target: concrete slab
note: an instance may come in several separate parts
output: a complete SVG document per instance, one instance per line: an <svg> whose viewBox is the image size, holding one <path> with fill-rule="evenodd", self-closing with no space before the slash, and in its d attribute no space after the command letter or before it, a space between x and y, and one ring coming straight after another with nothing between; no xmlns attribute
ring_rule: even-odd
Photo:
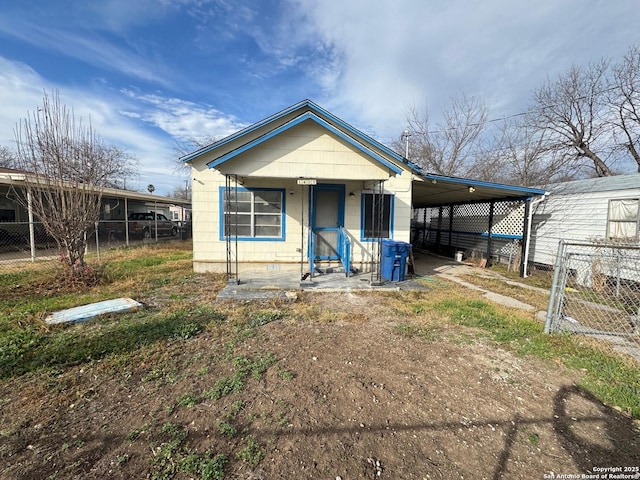
<svg viewBox="0 0 640 480"><path fill-rule="evenodd" d="M459 284L467 288L481 292L484 297L494 302L508 307L528 311L536 310L534 306L525 303L513 298L493 292L487 290L465 281L451 274L445 274L443 273L438 276Z"/></svg>
<svg viewBox="0 0 640 480"><path fill-rule="evenodd" d="M344 273L331 273L307 278L301 282L299 274L291 272L273 273L256 272L256 273L247 274L238 282L232 281L217 295L217 300L235 300L244 301L278 299L287 298L287 292L298 291L313 291L318 292L368 290L430 290L426 285L413 278L400 282L383 281L378 285L371 285L371 277L369 273L346 276Z"/></svg>
<svg viewBox="0 0 640 480"><path fill-rule="evenodd" d="M135 311L142 307L142 304L130 298L119 298L90 304L72 308L53 313L45 318L45 322L50 325L82 322L90 320L100 315L112 313L121 313Z"/></svg>

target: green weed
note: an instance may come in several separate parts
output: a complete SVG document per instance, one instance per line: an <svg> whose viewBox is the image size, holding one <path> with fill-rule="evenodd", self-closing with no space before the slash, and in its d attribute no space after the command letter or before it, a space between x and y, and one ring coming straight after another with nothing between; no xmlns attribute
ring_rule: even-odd
<svg viewBox="0 0 640 480"><path fill-rule="evenodd" d="M220 379L215 383L214 387L203 395L207 398L216 400L232 393L237 393L243 390L248 376L252 376L254 379L259 380L265 371L276 361L275 357L271 352L266 355L255 359L243 356L233 357L232 362L235 369L234 374L230 377L224 377Z"/></svg>
<svg viewBox="0 0 640 480"><path fill-rule="evenodd" d="M193 407L200 402L200 398L198 395L191 393L187 393L179 398L177 401L177 405L180 406Z"/></svg>
<svg viewBox="0 0 640 480"><path fill-rule="evenodd" d="M227 456L223 454L212 455L209 451L205 455L191 454L181 459L179 466L180 473L195 474L199 475L201 480L222 480L224 477L224 468L227 462Z"/></svg>
<svg viewBox="0 0 640 480"><path fill-rule="evenodd" d="M224 421L221 421L217 423L218 431L219 431L221 435L231 438L235 436L237 432L237 431L236 427L235 427L229 423Z"/></svg>
<svg viewBox="0 0 640 480"><path fill-rule="evenodd" d="M153 449L152 465L154 470L151 476L152 480L169 480L180 474L198 474L202 480L221 480L224 476L224 470L227 460L226 454L214 454L207 452L203 455L192 451L186 441L188 433L185 429L171 422L167 422L162 426L161 431L168 438L157 447Z"/></svg>
<svg viewBox="0 0 640 480"><path fill-rule="evenodd" d="M233 402L229 411L227 414L227 418L231 419L235 419L238 415L244 408L245 406L245 402L241 400L238 400Z"/></svg>
<svg viewBox="0 0 640 480"><path fill-rule="evenodd" d="M137 429L132 430L125 438L128 441L133 441L137 439L141 434L148 430L148 426L149 425L145 424L143 426Z"/></svg>
<svg viewBox="0 0 640 480"><path fill-rule="evenodd" d="M251 327L256 327L264 325L279 319L282 317L282 312L278 310L277 311L269 310L261 310L252 314L249 319L248 324Z"/></svg>
<svg viewBox="0 0 640 480"><path fill-rule="evenodd" d="M284 380L289 381L293 380L295 376L293 373L287 370L280 368L281 367L276 367L276 372L279 377Z"/></svg>
<svg viewBox="0 0 640 480"><path fill-rule="evenodd" d="M415 337L419 337L428 342L433 342L436 338L437 329L433 327L427 328L409 324L397 324L394 328L399 335L411 338Z"/></svg>
<svg viewBox="0 0 640 480"><path fill-rule="evenodd" d="M236 453L236 458L237 458L245 462L254 467L265 457L266 453L263 449L261 445L258 443L253 435L247 435L244 439L245 446L243 449Z"/></svg>
<svg viewBox="0 0 640 480"><path fill-rule="evenodd" d="M217 380L213 388L205 393L205 397L213 400L217 400L229 394L239 392L244 389L244 383L242 377L235 375L232 377L225 377Z"/></svg>

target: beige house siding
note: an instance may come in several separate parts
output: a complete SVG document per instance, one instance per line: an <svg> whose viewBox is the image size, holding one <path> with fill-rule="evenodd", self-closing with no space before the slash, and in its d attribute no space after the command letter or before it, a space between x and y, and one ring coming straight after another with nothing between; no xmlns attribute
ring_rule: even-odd
<svg viewBox="0 0 640 480"><path fill-rule="evenodd" d="M345 141L314 122L304 122L232 158L215 169L207 168L206 163L214 160L205 156L192 164L192 180L194 267L197 272L226 271L226 243L220 236L220 188L225 186L225 174L237 175L244 188L276 188L285 190L285 241L267 240L238 241L237 256L241 272L290 269L299 271L301 260L306 266L308 259L309 186L297 185L298 178L315 178L319 184L344 184L345 227L352 241L352 261L355 267L367 271L371 260L371 242L361 240L361 193L371 193L380 180L384 180L384 191L394 195L393 239L409 242L410 236L412 174L404 166L401 175L390 176L388 169ZM234 242L234 259L236 251Z"/></svg>
<svg viewBox="0 0 640 480"><path fill-rule="evenodd" d="M374 163L364 154L313 121L307 121L274 137L239 155L229 162L220 166L220 171L245 177L290 178L320 178L324 180L363 179L388 179L387 170Z"/></svg>

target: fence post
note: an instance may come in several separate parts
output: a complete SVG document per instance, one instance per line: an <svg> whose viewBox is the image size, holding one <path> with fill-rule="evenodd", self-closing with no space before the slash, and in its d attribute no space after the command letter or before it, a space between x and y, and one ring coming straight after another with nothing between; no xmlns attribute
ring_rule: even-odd
<svg viewBox="0 0 640 480"><path fill-rule="evenodd" d="M560 271L562 267L564 252L564 240L560 240L558 246L557 254L554 269L554 273L549 300L544 331L546 334L550 333L556 304L557 293L560 275Z"/></svg>
<svg viewBox="0 0 640 480"><path fill-rule="evenodd" d="M34 220L32 204L32 200L31 193L29 189L27 189L28 216L29 222L29 237L30 247L31 261L35 263L36 254L35 241L36 241L35 237Z"/></svg>
<svg viewBox="0 0 640 480"><path fill-rule="evenodd" d="M95 221L95 230L96 248L96 252L98 263L100 260L100 252L99 233L99 221Z"/></svg>
<svg viewBox="0 0 640 480"><path fill-rule="evenodd" d="M487 243L487 259L486 266L491 268L492 264L491 258L492 260L492 232L494 217L495 205L495 201L492 200L490 203L489 214L488 234Z"/></svg>

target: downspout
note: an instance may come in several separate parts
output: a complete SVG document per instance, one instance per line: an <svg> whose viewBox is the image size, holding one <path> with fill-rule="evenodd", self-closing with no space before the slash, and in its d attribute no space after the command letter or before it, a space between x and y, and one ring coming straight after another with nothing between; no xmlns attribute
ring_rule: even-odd
<svg viewBox="0 0 640 480"><path fill-rule="evenodd" d="M549 193L545 193L543 196L536 199L527 201L528 205L528 211L526 216L525 233L523 240L524 241L521 269L521 278L527 278L527 270L528 260L530 248L530 243L532 220L533 213L535 209L534 207L538 204L545 200Z"/></svg>
<svg viewBox="0 0 640 480"><path fill-rule="evenodd" d="M441 233L443 214L443 207L439 205L438 218L438 224L436 234L436 249L437 253L441 254Z"/></svg>

